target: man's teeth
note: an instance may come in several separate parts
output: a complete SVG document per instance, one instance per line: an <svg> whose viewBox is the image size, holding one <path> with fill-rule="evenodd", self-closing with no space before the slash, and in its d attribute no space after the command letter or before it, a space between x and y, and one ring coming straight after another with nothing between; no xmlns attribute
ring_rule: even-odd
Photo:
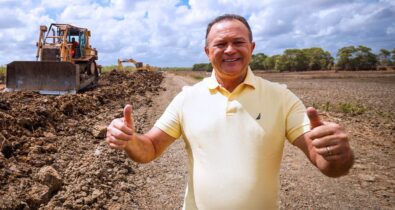
<svg viewBox="0 0 395 210"><path fill-rule="evenodd" d="M236 59L226 59L223 61L228 62L232 62L238 60L238 58L234 58Z"/></svg>

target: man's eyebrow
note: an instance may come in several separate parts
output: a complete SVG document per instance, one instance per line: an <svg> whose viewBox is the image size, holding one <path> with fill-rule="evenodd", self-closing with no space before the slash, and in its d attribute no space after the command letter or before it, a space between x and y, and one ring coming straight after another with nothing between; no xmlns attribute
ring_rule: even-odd
<svg viewBox="0 0 395 210"><path fill-rule="evenodd" d="M248 40L243 37L238 37L236 38L235 39L235 40L240 41L240 40L244 41Z"/></svg>
<svg viewBox="0 0 395 210"><path fill-rule="evenodd" d="M215 38L211 41L218 42L220 42L228 40L229 39L223 38L217 38L219 37ZM232 38L232 40L244 40L244 41L249 39L244 37L241 36L241 37Z"/></svg>

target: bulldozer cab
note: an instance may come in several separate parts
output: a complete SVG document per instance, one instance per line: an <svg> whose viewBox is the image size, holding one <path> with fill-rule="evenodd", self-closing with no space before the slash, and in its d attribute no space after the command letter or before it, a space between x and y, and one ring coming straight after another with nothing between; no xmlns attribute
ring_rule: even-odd
<svg viewBox="0 0 395 210"><path fill-rule="evenodd" d="M85 56L84 46L86 45L86 34L85 32L80 30L77 28L70 28L66 37L67 39L67 43L69 44L71 52L70 53L72 56L72 58L77 58Z"/></svg>
<svg viewBox="0 0 395 210"><path fill-rule="evenodd" d="M40 36L44 38L38 42L38 46L37 59L41 61L72 61L73 59L83 57L87 55L86 48L90 34L90 33L87 29L74 26L67 24L51 24L47 32L46 31L46 26L41 29L41 34Z"/></svg>

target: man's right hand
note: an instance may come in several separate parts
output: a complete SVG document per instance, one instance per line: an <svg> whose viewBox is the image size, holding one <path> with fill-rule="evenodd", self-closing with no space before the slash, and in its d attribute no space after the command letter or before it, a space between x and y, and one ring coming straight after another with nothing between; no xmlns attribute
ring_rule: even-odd
<svg viewBox="0 0 395 210"><path fill-rule="evenodd" d="M107 128L106 141L109 145L110 147L114 149L125 150L127 146L127 144L134 140L135 136L134 129L134 125L132 113L132 106L128 104L124 107L123 115L125 116L122 118L118 118L113 120Z"/></svg>
<svg viewBox="0 0 395 210"><path fill-rule="evenodd" d="M137 162L142 163L146 163L151 161L158 157L172 142L174 142L175 138L167 134L158 128L154 127L148 132L145 134L139 135L135 133L133 118L132 113L132 106L128 104L124 109L124 117L113 120L107 128L106 141L111 148L125 151L131 159Z"/></svg>

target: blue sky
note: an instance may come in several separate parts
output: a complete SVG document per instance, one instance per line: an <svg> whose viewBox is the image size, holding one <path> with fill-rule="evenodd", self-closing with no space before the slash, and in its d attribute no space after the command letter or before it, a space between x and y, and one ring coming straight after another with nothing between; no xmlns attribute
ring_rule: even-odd
<svg viewBox="0 0 395 210"><path fill-rule="evenodd" d="M35 44L38 38L39 25L48 25L53 22L67 23L91 29L91 45L99 51L99 63L103 65L115 65L118 58L132 58L152 65L164 67L191 67L194 63L209 62L203 50L205 32L207 23L217 16L226 13L235 13L246 17L251 26L256 44L255 53L262 52L269 55L278 54L289 48L299 48L320 47L331 52L334 57L338 49L345 46L356 45L363 45L371 48L376 53L382 48L390 50L395 49L395 0L312 0L296 1L274 0L167 0L67 0L63 1L45 0L0 0L0 65L4 65L14 60L35 60Z"/></svg>

